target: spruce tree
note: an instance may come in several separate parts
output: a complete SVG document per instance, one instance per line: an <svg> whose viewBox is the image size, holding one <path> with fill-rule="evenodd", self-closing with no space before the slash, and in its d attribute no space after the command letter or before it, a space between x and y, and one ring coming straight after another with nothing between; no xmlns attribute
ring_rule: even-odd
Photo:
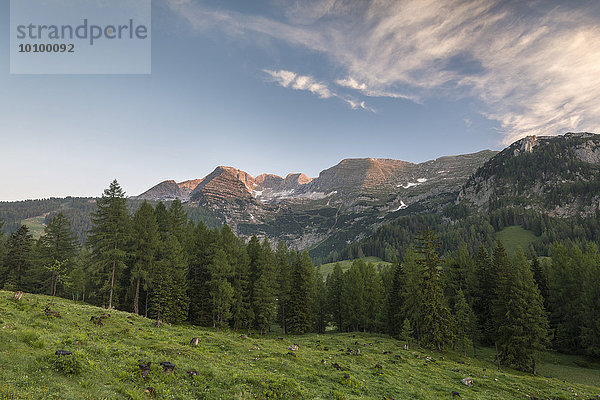
<svg viewBox="0 0 600 400"><path fill-rule="evenodd" d="M290 254L285 242L281 241L278 245L275 256L277 261L277 276L279 292L278 293L278 312L282 331L285 335L287 333L286 318L288 305L290 297L290 283L291 273Z"/></svg>
<svg viewBox="0 0 600 400"><path fill-rule="evenodd" d="M589 259L584 272L584 276L582 292L582 315L581 340L584 350L589 356L596 357L600 357L600 335L597 333L600 332L600 256L596 245L588 245L586 253Z"/></svg>
<svg viewBox="0 0 600 400"><path fill-rule="evenodd" d="M306 251L300 253L294 252L293 257L291 276L290 298L286 324L290 333L295 334L302 334L310 331L313 319L312 312L312 306L314 294L314 284L315 274L312 262Z"/></svg>
<svg viewBox="0 0 600 400"><path fill-rule="evenodd" d="M270 247L270 244L266 238L260 247L258 257L256 261L255 281L253 283L253 306L255 321L255 327L263 334L267 333L276 316L277 306L276 298L277 294L276 263L276 259Z"/></svg>
<svg viewBox="0 0 600 400"><path fill-rule="evenodd" d="M127 255L126 246L128 238L129 219L126 202L125 194L115 179L104 192L101 198L97 200L97 210L92 215L92 228L88 237L88 242L91 247L94 260L103 276L104 284L100 290L104 293L108 292L107 305L109 309L113 308L117 302L114 297L115 287L120 272L125 266L125 260Z"/></svg>
<svg viewBox="0 0 600 400"><path fill-rule="evenodd" d="M133 312L139 314L140 291L144 285L143 290L148 291L150 287L150 282L154 270L159 244L159 239L158 226L153 208L150 204L144 201L136 211L133 216L132 221L132 241L131 245L133 264L130 275L134 287Z"/></svg>
<svg viewBox="0 0 600 400"><path fill-rule="evenodd" d="M402 309L403 303L403 289L405 278L403 273L402 266L398 261L393 268L392 285L387 297L388 309L388 330L391 336L398 336L401 332L404 322Z"/></svg>
<svg viewBox="0 0 600 400"><path fill-rule="evenodd" d="M465 297L462 290L458 290L457 294L454 313L456 322L456 343L465 356L467 355L467 351L472 348L477 335L477 322L476 317L471 307Z"/></svg>
<svg viewBox="0 0 600 400"><path fill-rule="evenodd" d="M231 308L234 297L233 289L229 281L232 272L232 268L228 261L226 253L222 249L217 248L214 253L212 260L209 267L210 280L207 282L211 301L212 321L214 327L220 330L227 324L231 316Z"/></svg>
<svg viewBox="0 0 600 400"><path fill-rule="evenodd" d="M422 330L421 320L421 316L423 300L423 296L424 274L418 262L418 255L411 244L404 255L402 266L402 273L405 279L402 290L402 315L410 320L411 325L418 342L420 343Z"/></svg>
<svg viewBox="0 0 600 400"><path fill-rule="evenodd" d="M343 329L343 319L342 296L344 277L340 264L336 263L334 266L333 272L327 277L327 288L329 307L329 311L337 328L341 332Z"/></svg>
<svg viewBox="0 0 600 400"><path fill-rule="evenodd" d="M405 342L406 349L408 349L413 332L409 318L405 318L402 324L399 334L399 338L400 340Z"/></svg>
<svg viewBox="0 0 600 400"><path fill-rule="evenodd" d="M326 286L321 274L320 269L317 269L315 280L315 286L314 290L315 296L313 304L314 330L318 333L324 333L329 322L328 302Z"/></svg>
<svg viewBox="0 0 600 400"><path fill-rule="evenodd" d="M432 231L427 230L420 235L419 242L418 253L420 257L417 262L423 273L423 301L421 307L421 313L419 317L422 330L422 346L434 348L438 350L442 350L452 342L452 335L454 322L449 310L446 299L444 295L444 284L440 259L436 249L439 244L438 240Z"/></svg>
<svg viewBox="0 0 600 400"><path fill-rule="evenodd" d="M4 286L4 290L28 290L24 279L31 264L31 253L33 245L33 239L27 226L21 225L16 232L10 235L7 244L5 263L6 266L5 271L6 276Z"/></svg>
<svg viewBox="0 0 600 400"><path fill-rule="evenodd" d="M500 361L508 365L512 365L522 370L530 369L535 374L537 373L536 364L538 353L546 349L548 341L548 322L546 313L543 307L543 301L538 288L534 280L530 265L523 251L519 247L507 275L502 279L500 301L504 303L504 316L498 323L497 341Z"/></svg>

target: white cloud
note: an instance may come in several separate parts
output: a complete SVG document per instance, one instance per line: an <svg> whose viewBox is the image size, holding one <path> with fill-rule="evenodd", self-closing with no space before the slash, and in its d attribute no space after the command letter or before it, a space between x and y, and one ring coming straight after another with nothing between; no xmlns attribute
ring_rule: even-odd
<svg viewBox="0 0 600 400"><path fill-rule="evenodd" d="M258 33L326 55L341 69L342 75L335 81L338 86L368 96L407 98L414 101L439 96L450 98L474 97L483 104L481 114L500 123L504 143L529 134L556 134L569 130L600 131L600 2L585 3L586 9L579 9L577 2L564 2L553 8L546 2L505 2L501 0L379 0L370 2L311 0L311 12L302 11L298 3L280 2L288 19L282 22L267 18L224 11L208 11L199 6L179 0L166 0L196 28L220 27L234 34ZM285 87L310 91L321 97L337 97L326 84L313 80L301 80L297 77ZM351 107L360 108L360 102L343 98Z"/></svg>
<svg viewBox="0 0 600 400"><path fill-rule="evenodd" d="M296 90L307 91L316 95L320 98L325 99L334 97L342 100L346 103L353 109L360 109L368 111L375 112L375 110L366 105L365 101L357 101L346 97L332 91L329 88L324 82L318 82L313 76L300 75L294 72L286 70L280 70L276 71L266 69L262 71L270 76L271 80L286 88L290 88Z"/></svg>

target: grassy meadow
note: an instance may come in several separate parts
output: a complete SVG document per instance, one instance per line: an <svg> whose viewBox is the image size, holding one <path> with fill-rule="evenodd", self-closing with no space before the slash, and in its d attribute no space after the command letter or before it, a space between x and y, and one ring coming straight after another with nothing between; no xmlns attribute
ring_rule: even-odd
<svg viewBox="0 0 600 400"><path fill-rule="evenodd" d="M480 359L467 358L455 352L439 353L412 347L405 351L400 342L381 335L352 333L279 337L277 333L263 337L231 331L217 332L212 329L180 325L155 327L152 320L124 312L111 310L100 327L90 321L91 317L101 315L107 310L58 298L51 310L61 314L46 316L43 310L49 301L49 296L25 294L19 302L12 300L13 293L0 290L0 399L322 399L451 399L453 390L464 399L524 399L530 397L559 399L590 398L600 395L599 370L579 367L571 362L566 370L559 355L556 364L544 364L540 369L555 378L537 377L507 369L498 372L493 362L493 353L479 350ZM143 379L138 361L151 362L150 374ZM159 362L169 362L175 365L174 373L165 373ZM473 378L474 386L469 388L460 382L465 377ZM56 350L71 351L72 355L56 356ZM298 344L298 350L290 353L288 346ZM190 345L190 339L199 338L198 346Z"/></svg>
<svg viewBox="0 0 600 400"><path fill-rule="evenodd" d="M540 240L532 231L524 229L520 226L509 226L496 233L496 239L501 241L507 252L511 256L515 254L516 250L520 247L523 249L527 249L530 243Z"/></svg>

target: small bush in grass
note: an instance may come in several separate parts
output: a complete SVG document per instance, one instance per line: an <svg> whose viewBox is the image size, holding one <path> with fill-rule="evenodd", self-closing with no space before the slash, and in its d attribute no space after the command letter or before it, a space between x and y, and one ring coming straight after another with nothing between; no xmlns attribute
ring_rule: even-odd
<svg viewBox="0 0 600 400"><path fill-rule="evenodd" d="M40 339L38 334L35 331L31 330L27 330L20 332L18 335L19 340L24 343L33 348L35 348L40 349L44 347L44 342Z"/></svg>
<svg viewBox="0 0 600 400"><path fill-rule="evenodd" d="M79 375L83 370L83 366L81 362L75 354L63 356L53 355L47 355L42 358L50 367L53 370L59 373L69 376Z"/></svg>

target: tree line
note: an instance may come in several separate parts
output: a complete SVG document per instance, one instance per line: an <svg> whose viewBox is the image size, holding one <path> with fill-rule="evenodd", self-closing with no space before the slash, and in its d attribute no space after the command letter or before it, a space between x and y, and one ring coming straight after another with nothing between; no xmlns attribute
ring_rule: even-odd
<svg viewBox="0 0 600 400"><path fill-rule="evenodd" d="M284 333L324 332L329 329L386 333L405 341L440 350L452 348L471 354L477 344L496 347L500 363L534 371L538 353L548 347L600 356L600 342L597 333L600 328L600 254L597 245L572 243L555 244L550 258L527 257L521 249L510 259L501 242L474 247L462 242L454 250L438 253L442 246L438 235L426 230L417 236L391 267L378 268L358 258L346 272L339 265L324 279L306 252L291 250L282 242L276 245L253 236L247 241L237 237L228 226L212 229L190 220L179 200L168 205L144 202L130 214L124 193L115 180L98 200L86 246L81 246L72 231L69 219L60 213L50 219L41 238L35 242L24 225L0 243L0 287L72 298L108 308L117 308L173 323L185 322L222 329L232 329L267 333L277 324Z"/></svg>

